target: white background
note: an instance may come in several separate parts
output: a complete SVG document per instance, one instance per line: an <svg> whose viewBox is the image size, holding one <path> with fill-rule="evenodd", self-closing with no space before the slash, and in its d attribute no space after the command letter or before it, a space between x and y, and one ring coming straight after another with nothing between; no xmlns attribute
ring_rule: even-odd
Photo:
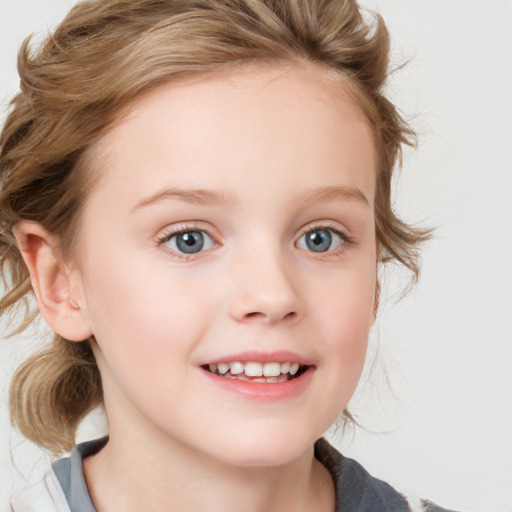
<svg viewBox="0 0 512 512"><path fill-rule="evenodd" d="M424 248L422 279L411 294L398 303L395 296L404 277L392 271L384 278L388 288L372 338L371 359L377 351L377 360L351 406L365 428L334 437L344 453L357 459L376 475L403 489L430 498L446 506L470 512L512 512L512 4L511 0L366 0L361 3L382 13L393 38L393 63L411 59L407 67L395 75L389 87L393 98L407 114L415 114L411 122L420 134L420 148L414 152L407 151L403 171L396 188L396 207L406 220L436 227L435 238ZM25 479L37 479L48 459L9 429L6 393L11 372L29 351L37 336L33 333L28 337L0 341L0 510L7 510L8 493ZM74 0L0 0L0 100L2 108L17 88L16 51L26 34L55 26L72 4ZM81 431L81 439L95 434L88 428ZM389 379L392 390L383 385Z"/></svg>

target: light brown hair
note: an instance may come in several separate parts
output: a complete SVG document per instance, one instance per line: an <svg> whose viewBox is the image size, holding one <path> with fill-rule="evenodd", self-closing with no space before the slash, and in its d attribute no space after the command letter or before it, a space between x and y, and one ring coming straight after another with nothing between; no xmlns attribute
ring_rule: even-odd
<svg viewBox="0 0 512 512"><path fill-rule="evenodd" d="M136 97L160 84L197 74L212 72L247 62L293 63L307 61L342 75L374 130L379 158L375 204L376 234L382 261L396 260L418 275L418 245L428 237L428 232L402 222L393 211L391 203L391 181L393 170L400 164L402 146L414 140L415 135L383 92L388 74L389 36L382 19L377 14L367 21L353 0L88 0L76 5L56 30L37 48L32 48L28 37L20 50L18 65L22 90L11 102L10 111L0 137L0 264L7 292L0 302L0 312L14 311L22 302L26 306L24 318L17 331L27 326L37 313L30 306L31 281L12 232L13 226L22 219L38 222L61 241L59 249L66 255L71 255L81 209L92 185L88 152ZM11 387L11 419L26 437L55 453L68 450L72 447L77 426L85 414L102 403L101 379L88 341L71 343L56 334L50 345L28 359L16 372Z"/></svg>

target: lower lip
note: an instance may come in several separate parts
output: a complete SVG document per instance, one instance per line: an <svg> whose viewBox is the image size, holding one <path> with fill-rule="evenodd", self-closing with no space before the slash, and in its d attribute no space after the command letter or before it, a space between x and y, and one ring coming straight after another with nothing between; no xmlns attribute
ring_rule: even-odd
<svg viewBox="0 0 512 512"><path fill-rule="evenodd" d="M222 377L201 368L202 373L215 385L225 391L236 394L248 399L266 401L276 401L290 399L299 396L306 388L312 379L314 367L310 366L305 372L298 377L284 382L278 383L248 382L232 378Z"/></svg>

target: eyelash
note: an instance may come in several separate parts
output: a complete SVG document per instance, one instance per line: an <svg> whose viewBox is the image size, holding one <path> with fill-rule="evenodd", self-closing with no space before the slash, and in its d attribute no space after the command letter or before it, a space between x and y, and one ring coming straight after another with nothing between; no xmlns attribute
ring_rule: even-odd
<svg viewBox="0 0 512 512"><path fill-rule="evenodd" d="M342 242L339 248L332 250L324 252L320 252L316 253L313 251L306 251L313 254L329 256L338 256L342 254L348 247L355 244L355 239L342 231L335 225L323 223L308 225L306 229L304 229L300 235L297 240L301 240L305 235L314 231L326 230L332 232L340 238Z"/></svg>
<svg viewBox="0 0 512 512"><path fill-rule="evenodd" d="M170 241L173 237L189 232L198 232L205 233L214 242L214 247L218 245L214 237L204 229L200 227L192 225L186 225L175 230L170 230L164 233L155 240L158 247L171 256L185 261L189 260L198 254L210 250L187 254L165 247L165 244ZM315 253L321 255L337 256L343 253L349 246L354 244L355 240L332 224L308 225L302 232L295 243L295 246L297 246L298 241L302 239L305 235L314 231L318 231L323 230L332 232L340 238L342 242L339 248L328 251ZM307 251L307 249L302 249L314 254L314 251Z"/></svg>
<svg viewBox="0 0 512 512"><path fill-rule="evenodd" d="M205 229L192 225L186 225L175 230L172 229L163 233L163 234L156 239L157 246L162 249L165 253L182 260L187 261L194 257L197 253L192 253L188 254L167 248L164 245L174 237L188 232L197 232L206 233L212 240L215 246L218 245L214 237L208 233ZM205 250L200 252L206 252Z"/></svg>

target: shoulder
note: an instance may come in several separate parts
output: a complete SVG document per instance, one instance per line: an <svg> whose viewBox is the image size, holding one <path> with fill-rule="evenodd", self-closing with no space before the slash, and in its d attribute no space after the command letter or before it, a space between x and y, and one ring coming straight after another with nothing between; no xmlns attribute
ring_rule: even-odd
<svg viewBox="0 0 512 512"><path fill-rule="evenodd" d="M323 438L315 444L315 456L330 471L336 486L336 495L337 499L336 512L455 512L440 507L428 501L404 495L385 482L372 476L361 464L354 460L343 456Z"/></svg>
<svg viewBox="0 0 512 512"><path fill-rule="evenodd" d="M84 458L100 450L108 442L108 437L100 439L86 442L75 446L69 457L63 458L53 463L52 468L46 475L43 480L25 489L11 499L11 512L96 512L89 495L83 474L82 463Z"/></svg>
<svg viewBox="0 0 512 512"><path fill-rule="evenodd" d="M11 512L70 512L67 501L57 478L53 471L49 471L42 480L24 489L19 493L12 497L11 502Z"/></svg>

